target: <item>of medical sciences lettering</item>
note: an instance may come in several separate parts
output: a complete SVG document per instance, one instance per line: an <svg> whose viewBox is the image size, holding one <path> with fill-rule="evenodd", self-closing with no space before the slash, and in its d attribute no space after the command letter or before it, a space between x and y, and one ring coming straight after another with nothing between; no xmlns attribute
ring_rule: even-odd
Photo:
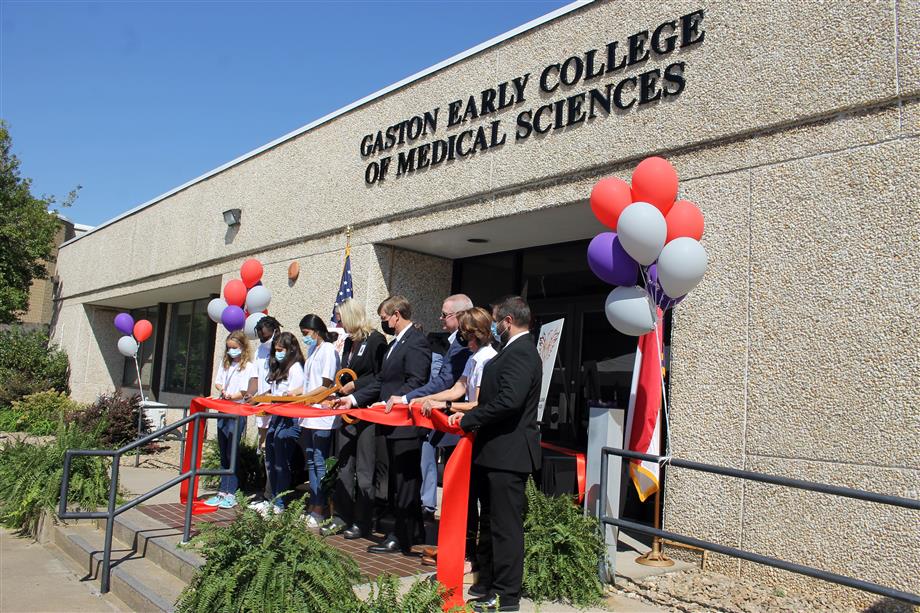
<svg viewBox="0 0 920 613"><path fill-rule="evenodd" d="M454 100L441 107L426 111L364 136L360 143L360 153L363 159L373 158L365 168L365 184L373 185L392 176L401 177L454 160L461 160L496 147L581 124L590 120L679 96L686 87L686 61L674 61L663 66L648 67L649 60L658 60L701 43L706 39L703 24L705 10L701 9L628 36L544 67L539 73L526 73L475 94ZM551 101L527 109L528 91L536 88L545 95L566 94ZM499 112L522 106L514 115L513 126L507 127L504 118L494 118ZM454 133L438 137L439 124ZM633 66L646 69L638 74L627 74ZM583 92L568 93L581 84ZM484 119L490 120L475 126L469 125Z"/></svg>

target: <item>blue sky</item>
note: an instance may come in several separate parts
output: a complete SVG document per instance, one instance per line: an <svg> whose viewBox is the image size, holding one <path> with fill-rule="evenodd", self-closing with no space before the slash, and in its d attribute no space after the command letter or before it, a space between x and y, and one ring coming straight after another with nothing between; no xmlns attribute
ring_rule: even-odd
<svg viewBox="0 0 920 613"><path fill-rule="evenodd" d="M96 225L324 115L429 66L564 5L568 0L415 2L65 2L0 0L0 116L8 122L23 176L33 178L33 194L63 197L78 184L84 186L75 205L62 213L77 222Z"/></svg>

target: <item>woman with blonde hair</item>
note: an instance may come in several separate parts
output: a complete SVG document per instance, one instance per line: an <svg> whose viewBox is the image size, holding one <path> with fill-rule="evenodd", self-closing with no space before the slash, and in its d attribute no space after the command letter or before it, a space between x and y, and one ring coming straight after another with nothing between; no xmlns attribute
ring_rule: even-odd
<svg viewBox="0 0 920 613"><path fill-rule="evenodd" d="M334 514L331 525L323 529L325 535L341 532L347 540L371 535L371 518L374 500L375 440L375 426L369 422L360 421L356 423L344 423L337 432L336 441L338 464L338 475L333 493ZM346 395L363 386L372 383L380 370L387 347L387 342L384 336L372 327L367 318L363 305L352 299L347 299L337 307L339 318L347 335L342 352L341 367L354 370L358 377L357 381L349 381L341 393Z"/></svg>
<svg viewBox="0 0 920 613"><path fill-rule="evenodd" d="M214 382L215 393L214 397L240 403L244 402L255 393L258 387L258 370L253 358L253 352L243 331L234 331L226 338L224 355L218 367ZM233 432L236 427L236 445L238 446L246 425L245 417L219 419L217 436L221 465L223 469L229 469L234 436ZM219 493L205 501L205 505L229 509L237 505L235 494L239 487L239 461L234 474L221 476Z"/></svg>

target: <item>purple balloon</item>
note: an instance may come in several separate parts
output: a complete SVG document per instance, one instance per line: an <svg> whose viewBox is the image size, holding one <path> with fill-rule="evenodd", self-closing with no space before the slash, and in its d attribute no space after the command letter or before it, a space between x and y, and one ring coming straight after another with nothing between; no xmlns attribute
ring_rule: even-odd
<svg viewBox="0 0 920 613"><path fill-rule="evenodd" d="M657 269L657 264L652 264L647 270L649 286L647 290L649 294L662 310L666 310L681 303L685 299L686 295L676 298L671 298L665 293L658 280Z"/></svg>
<svg viewBox="0 0 920 613"><path fill-rule="evenodd" d="M243 329L245 324L246 316L244 311L240 306L230 305L225 308L221 315L221 321L225 328L231 332Z"/></svg>
<svg viewBox="0 0 920 613"><path fill-rule="evenodd" d="M132 316L128 313L122 312L117 315L114 319L114 324L117 330L126 335L132 335L133 333L134 321Z"/></svg>
<svg viewBox="0 0 920 613"><path fill-rule="evenodd" d="M607 283L620 286L635 286L638 273L638 264L625 252L615 232L605 232L596 236L588 246L587 257L589 267L598 278Z"/></svg>

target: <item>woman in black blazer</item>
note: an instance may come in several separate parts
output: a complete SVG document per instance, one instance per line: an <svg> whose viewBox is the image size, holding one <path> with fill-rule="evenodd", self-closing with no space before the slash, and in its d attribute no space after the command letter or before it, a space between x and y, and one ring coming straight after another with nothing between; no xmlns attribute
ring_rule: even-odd
<svg viewBox="0 0 920 613"><path fill-rule="evenodd" d="M371 523L374 500L375 444L375 425L364 420L351 424L343 424L336 434L338 474L333 495L334 513L331 525L323 529L325 535L342 532L347 540L371 535ZM354 370L358 377L357 381L349 382L343 392L350 393L372 383L380 370L387 347L386 338L372 327L367 320L363 305L349 298L338 307L338 313L343 327L348 335L343 348L341 367Z"/></svg>

